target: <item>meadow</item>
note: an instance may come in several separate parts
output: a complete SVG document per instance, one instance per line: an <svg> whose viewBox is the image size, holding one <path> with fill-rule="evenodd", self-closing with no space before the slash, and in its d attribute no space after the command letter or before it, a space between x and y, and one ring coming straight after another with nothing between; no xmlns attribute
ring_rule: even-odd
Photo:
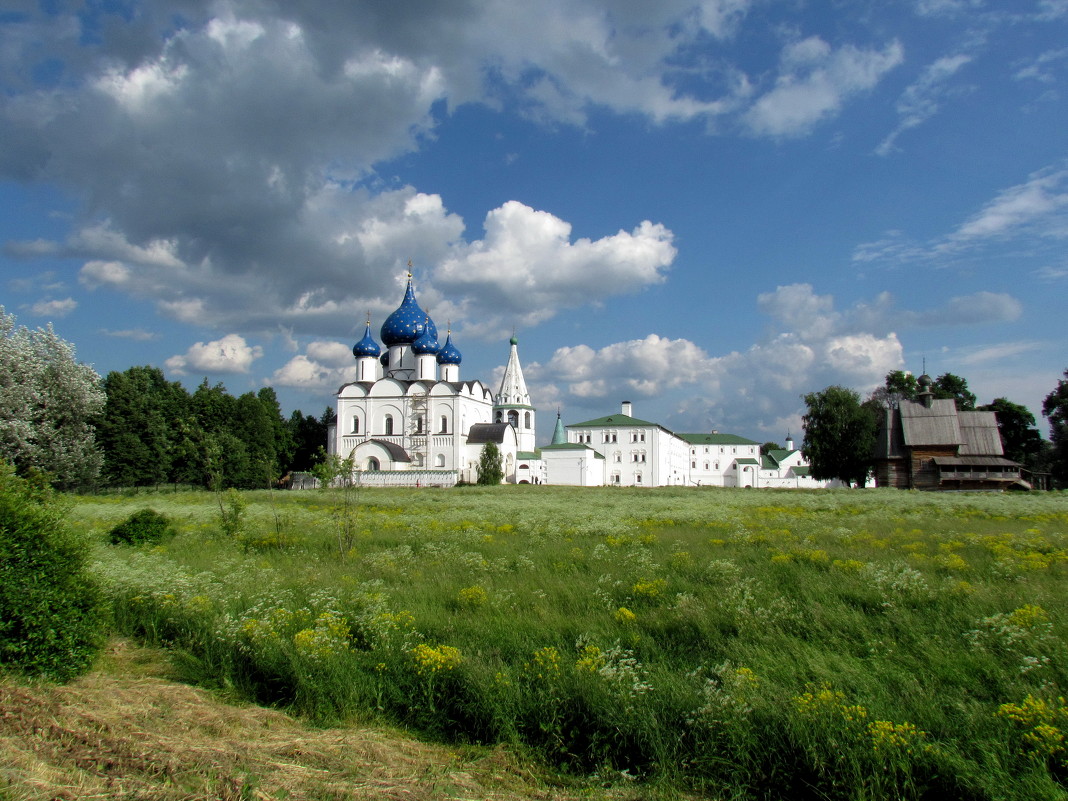
<svg viewBox="0 0 1068 801"><path fill-rule="evenodd" d="M77 498L68 519L95 540L93 571L103 580L119 632L166 646L188 679L322 722L387 720L444 742L506 743L567 775L639 787L649 794L695 792L717 798L1065 798L1068 781L1068 727L1065 578L1068 573L1068 494L935 494L879 490L803 491L574 489L524 486L452 489L150 494ZM177 533L161 545L109 545L109 529L143 507L169 515Z"/></svg>

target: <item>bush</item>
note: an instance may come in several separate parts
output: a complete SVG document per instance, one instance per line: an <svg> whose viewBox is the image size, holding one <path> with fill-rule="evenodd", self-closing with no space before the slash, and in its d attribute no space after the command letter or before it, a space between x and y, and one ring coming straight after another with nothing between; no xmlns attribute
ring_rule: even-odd
<svg viewBox="0 0 1068 801"><path fill-rule="evenodd" d="M87 670L103 642L105 619L101 592L87 571L87 547L67 528L55 497L45 483L18 478L10 465L0 462L0 663L28 674L65 681Z"/></svg>
<svg viewBox="0 0 1068 801"><path fill-rule="evenodd" d="M112 544L126 544L159 543L171 533L171 521L167 516L152 509L147 508L137 511L110 530L110 540Z"/></svg>

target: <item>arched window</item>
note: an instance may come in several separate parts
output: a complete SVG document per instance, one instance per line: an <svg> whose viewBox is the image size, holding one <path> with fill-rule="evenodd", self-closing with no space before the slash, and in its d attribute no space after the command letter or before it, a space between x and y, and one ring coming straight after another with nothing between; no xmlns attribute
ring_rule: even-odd
<svg viewBox="0 0 1068 801"><path fill-rule="evenodd" d="M524 419L524 427L528 430L531 426L531 415L529 411L525 412Z"/></svg>
<svg viewBox="0 0 1068 801"><path fill-rule="evenodd" d="M352 423L351 430L353 434L360 434L360 421L359 417L354 415L352 419Z"/></svg>
<svg viewBox="0 0 1068 801"><path fill-rule="evenodd" d="M503 422L503 415L502 411L498 410L496 414L496 422L498 423Z"/></svg>
<svg viewBox="0 0 1068 801"><path fill-rule="evenodd" d="M435 456L435 466L439 468L444 468L445 464L445 455L442 453L440 453Z"/></svg>
<svg viewBox="0 0 1068 801"><path fill-rule="evenodd" d="M394 421L392 415L386 414L384 421L384 433L388 436L393 435L394 431Z"/></svg>
<svg viewBox="0 0 1068 801"><path fill-rule="evenodd" d="M380 470L380 463L378 459L374 457L369 457L367 465L367 471L376 471Z"/></svg>
<svg viewBox="0 0 1068 801"><path fill-rule="evenodd" d="M416 421L416 434L423 434L424 423L424 419L422 415L418 415Z"/></svg>
<svg viewBox="0 0 1068 801"><path fill-rule="evenodd" d="M514 410L508 411L508 421L513 427L518 429L519 425L519 419L518 412Z"/></svg>
<svg viewBox="0 0 1068 801"><path fill-rule="evenodd" d="M448 415L442 415L441 418L440 433L444 434L448 432Z"/></svg>

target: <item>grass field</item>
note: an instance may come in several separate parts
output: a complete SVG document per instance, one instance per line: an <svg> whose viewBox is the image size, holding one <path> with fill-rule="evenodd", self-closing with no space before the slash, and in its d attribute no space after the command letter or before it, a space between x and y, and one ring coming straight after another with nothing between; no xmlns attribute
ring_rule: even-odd
<svg viewBox="0 0 1068 801"><path fill-rule="evenodd" d="M935 495L891 491L573 490L540 486L452 489L250 493L221 498L199 493L79 498L69 519L98 540L95 568L105 582L119 632L168 647L186 677L326 723L383 720L413 728L432 740L513 745L565 773L639 784L654 794L685 790L726 798L1063 798L1068 774L1065 574L1068 570L1068 495ZM161 546L105 545L110 527L145 506L171 516L179 533Z"/></svg>

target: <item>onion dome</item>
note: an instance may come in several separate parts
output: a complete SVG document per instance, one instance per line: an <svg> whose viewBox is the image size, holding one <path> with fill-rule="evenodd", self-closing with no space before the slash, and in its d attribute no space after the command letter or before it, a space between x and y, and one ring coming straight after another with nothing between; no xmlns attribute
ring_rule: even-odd
<svg viewBox="0 0 1068 801"><path fill-rule="evenodd" d="M385 368L388 368L389 362L389 352L383 352L379 360L381 365Z"/></svg>
<svg viewBox="0 0 1068 801"><path fill-rule="evenodd" d="M920 387L925 389L931 386L933 383L932 379L925 373L918 378L917 383Z"/></svg>
<svg viewBox="0 0 1068 801"><path fill-rule="evenodd" d="M381 354L381 350L379 346L372 337L370 329L370 324L368 323L363 337L352 349L355 358L368 357L378 358Z"/></svg>
<svg viewBox="0 0 1068 801"><path fill-rule="evenodd" d="M441 348L437 356L437 364L442 365L448 364L459 365L462 360L461 353L451 341L451 332L448 333L446 342Z"/></svg>
<svg viewBox="0 0 1068 801"><path fill-rule="evenodd" d="M429 323L429 317L427 317L427 323L421 336L412 343L411 348L413 354L420 355L428 354L432 355L436 354L440 351L441 347L437 341L436 332L432 332Z"/></svg>
<svg viewBox="0 0 1068 801"><path fill-rule="evenodd" d="M410 273L405 294L400 306L386 318L380 332L382 342L388 347L415 343L425 332L429 331L433 342L437 342L437 330L430 318L419 306L416 300Z"/></svg>

